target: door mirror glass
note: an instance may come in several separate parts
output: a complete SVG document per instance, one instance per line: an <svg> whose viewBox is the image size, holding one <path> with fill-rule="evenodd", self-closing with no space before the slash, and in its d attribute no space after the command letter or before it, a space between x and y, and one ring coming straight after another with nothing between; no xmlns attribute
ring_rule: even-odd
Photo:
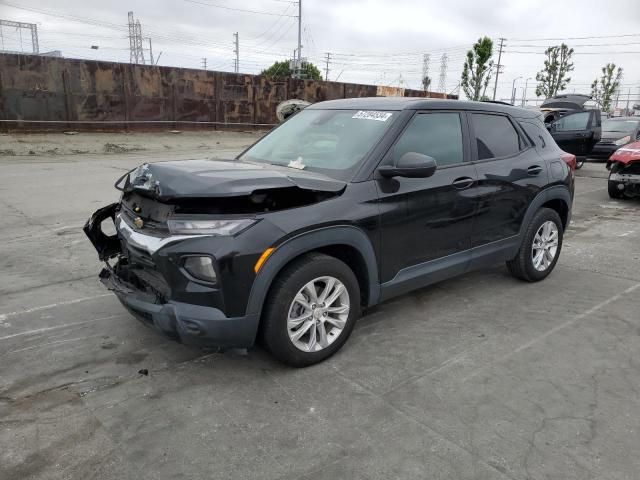
<svg viewBox="0 0 640 480"><path fill-rule="evenodd" d="M426 178L432 176L437 169L436 160L432 157L414 152L407 152L401 156L395 166L388 165L379 167L378 171L382 176L388 178L396 176L411 178Z"/></svg>

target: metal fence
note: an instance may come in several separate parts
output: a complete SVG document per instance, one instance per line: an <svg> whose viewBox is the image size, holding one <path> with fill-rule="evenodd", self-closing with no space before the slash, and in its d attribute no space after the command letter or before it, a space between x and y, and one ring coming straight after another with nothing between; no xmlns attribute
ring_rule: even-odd
<svg viewBox="0 0 640 480"><path fill-rule="evenodd" d="M274 80L261 76L191 69L47 57L32 55L0 54L0 128L27 130L63 130L68 128L90 130L177 128L221 128L230 129L267 128L277 123L275 114L276 106L282 101L293 98L314 102L333 99L372 96L427 96L445 98L444 94L389 87L285 78Z"/></svg>

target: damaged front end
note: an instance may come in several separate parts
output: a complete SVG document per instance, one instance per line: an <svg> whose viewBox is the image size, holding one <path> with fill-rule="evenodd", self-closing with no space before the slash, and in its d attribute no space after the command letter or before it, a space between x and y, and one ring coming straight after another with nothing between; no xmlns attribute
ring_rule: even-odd
<svg viewBox="0 0 640 480"><path fill-rule="evenodd" d="M341 194L345 184L320 175L257 167L236 162L201 161L148 163L128 173L116 182L116 188L122 191L121 201L98 209L82 228L105 265L99 275L101 281L135 317L167 335L184 343L210 347L247 347L252 345L256 335L259 316L258 312L247 312L248 295L255 276L253 266L265 248L271 247L284 232L268 220L268 214L322 202Z"/></svg>
<svg viewBox="0 0 640 480"><path fill-rule="evenodd" d="M606 167L610 172L608 185L609 193L612 198L632 198L640 196L640 142L635 142L617 150L610 158L607 162Z"/></svg>

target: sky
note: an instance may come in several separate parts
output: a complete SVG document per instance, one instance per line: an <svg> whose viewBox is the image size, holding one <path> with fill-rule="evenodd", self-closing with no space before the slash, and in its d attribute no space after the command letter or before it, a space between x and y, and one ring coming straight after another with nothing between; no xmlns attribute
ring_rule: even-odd
<svg viewBox="0 0 640 480"><path fill-rule="evenodd" d="M504 66L498 80L496 99L510 100L513 85L517 88L516 98L520 101L526 84L528 104L535 101L535 75L543 66L545 48L564 42L575 49L573 70L567 92L590 93L590 84L608 61L624 68L620 99L623 107L628 96L632 103L640 103L640 0L591 1L557 0L552 2L541 0L450 0L446 1L416 0L302 0L302 54L325 73L326 53L330 53L328 79L358 83L420 88L425 54L429 56L429 75L432 79L432 90L438 90L443 53L447 53L446 93L457 93L465 54L479 37L488 36L494 40L494 59L497 63L497 39L506 38L501 62ZM257 73L275 61L291 58L297 45L298 4L289 0L105 0L0 0L0 19L38 24L40 51L61 50L62 56L128 62L127 12L131 10L142 25L143 36L151 38L154 57L159 65L201 68L205 57L208 70L234 71L233 34L238 31L240 51L240 72ZM11 27L1 27L0 50L31 50L30 37ZM488 92L492 96L494 83L492 78Z"/></svg>

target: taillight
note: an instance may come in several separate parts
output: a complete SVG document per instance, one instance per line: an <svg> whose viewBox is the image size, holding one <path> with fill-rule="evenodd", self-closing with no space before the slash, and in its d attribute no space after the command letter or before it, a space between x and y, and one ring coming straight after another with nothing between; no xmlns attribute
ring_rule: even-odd
<svg viewBox="0 0 640 480"><path fill-rule="evenodd" d="M575 171L576 169L577 164L576 160L576 156L572 154L566 152L562 152L560 155L561 159L566 162L569 167L572 171Z"/></svg>

